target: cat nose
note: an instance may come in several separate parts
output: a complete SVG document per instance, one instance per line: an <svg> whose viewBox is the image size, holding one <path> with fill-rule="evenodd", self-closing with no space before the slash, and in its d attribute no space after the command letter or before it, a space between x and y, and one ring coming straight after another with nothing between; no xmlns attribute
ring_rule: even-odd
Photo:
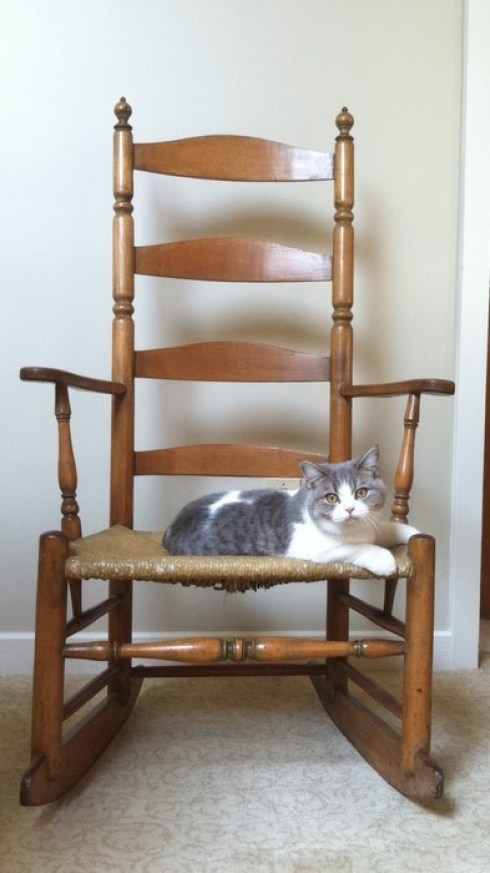
<svg viewBox="0 0 490 873"><path fill-rule="evenodd" d="M345 511L351 516L354 511L355 507L353 506L349 507L345 507Z"/></svg>

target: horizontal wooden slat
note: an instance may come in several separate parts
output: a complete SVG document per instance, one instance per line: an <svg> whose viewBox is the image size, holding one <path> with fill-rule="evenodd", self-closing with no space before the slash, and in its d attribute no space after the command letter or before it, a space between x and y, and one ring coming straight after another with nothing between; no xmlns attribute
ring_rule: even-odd
<svg viewBox="0 0 490 873"><path fill-rule="evenodd" d="M315 463L320 463L326 461L326 455L266 446L225 444L206 444L145 451L135 453L135 475L179 475L259 477L288 478L299 478L300 474L299 466L300 460L309 460Z"/></svg>
<svg viewBox="0 0 490 873"><path fill-rule="evenodd" d="M304 664L295 663L271 664L246 661L241 663L217 663L210 665L178 665L174 664L158 665L136 665L131 668L131 675L135 677L171 678L182 677L220 677L225 676L229 677L295 675L325 675L325 662L311 662Z"/></svg>
<svg viewBox="0 0 490 873"><path fill-rule="evenodd" d="M401 702L391 693L372 678L356 668L347 660L339 660L336 664L336 670L357 684L364 692L368 694L382 706L398 718L402 718L403 714L403 710Z"/></svg>
<svg viewBox="0 0 490 873"><path fill-rule="evenodd" d="M337 598L352 610L357 612L367 618L373 623L392 633L404 638L406 634L405 629L405 624L394 616L386 614L384 611L370 604L351 594L339 593Z"/></svg>
<svg viewBox="0 0 490 873"><path fill-rule="evenodd" d="M118 673L118 669L114 664L106 669L84 685L65 702L63 709L63 720L65 721L81 709L84 705L90 701L102 690L109 684L112 679L116 680Z"/></svg>
<svg viewBox="0 0 490 873"><path fill-rule="evenodd" d="M195 137L165 142L134 144L134 169L178 176L235 181L296 181L331 180L333 176L333 154L302 149L276 142L252 137L219 135Z"/></svg>
<svg viewBox="0 0 490 873"><path fill-rule="evenodd" d="M222 342L192 343L187 346L137 351L135 357L135 372L138 377L184 380L260 382L304 382L329 381L330 359L325 356L305 353L269 345L244 342Z"/></svg>
<svg viewBox="0 0 490 873"><path fill-rule="evenodd" d="M332 657L339 658L351 656L377 658L404 653L404 644L397 641L380 639L344 641L307 639L294 637L279 637L237 638L231 639L216 637L203 636L138 643L122 643L103 640L91 642L81 641L66 645L63 653L65 658L105 661L134 658L166 660L188 663L206 664L224 661L242 662L248 659L264 663L276 663L300 661Z"/></svg>
<svg viewBox="0 0 490 873"><path fill-rule="evenodd" d="M260 282L289 282L330 281L332 274L331 257L321 253L305 251L276 243L253 239L231 238L203 238L136 248L135 271L140 274L167 277L213 281Z"/></svg>

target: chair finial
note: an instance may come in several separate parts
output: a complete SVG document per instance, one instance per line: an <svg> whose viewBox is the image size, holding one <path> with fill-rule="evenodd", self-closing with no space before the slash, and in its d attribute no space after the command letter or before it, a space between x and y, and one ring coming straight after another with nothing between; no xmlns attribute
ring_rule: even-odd
<svg viewBox="0 0 490 873"><path fill-rule="evenodd" d="M341 111L337 116L335 122L339 131L339 135L338 139L352 139L350 132L354 124L354 119L352 115L344 105Z"/></svg>
<svg viewBox="0 0 490 873"><path fill-rule="evenodd" d="M119 129L124 128L128 128L132 127L127 123L132 113L132 109L125 97L121 97L119 102L116 105L114 109L115 114L118 120L118 124L114 126Z"/></svg>

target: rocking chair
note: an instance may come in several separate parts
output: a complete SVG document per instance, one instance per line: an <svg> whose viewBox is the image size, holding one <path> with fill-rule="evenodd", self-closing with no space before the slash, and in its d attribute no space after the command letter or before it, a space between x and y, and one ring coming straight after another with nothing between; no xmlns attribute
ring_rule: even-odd
<svg viewBox="0 0 490 873"><path fill-rule="evenodd" d="M317 564L295 559L268 557L177 557L165 553L161 533L143 532L133 528L133 493L135 476L299 478L299 460L340 462L351 457L353 398L407 396L398 465L394 477L393 519L405 523L414 471L414 444L421 394L453 394L452 381L424 379L373 385L353 383L353 234L354 156L351 115L345 107L336 118L338 133L333 154L291 147L280 143L243 136L209 136L134 145L130 123L131 108L124 98L115 106L114 161L114 252L112 379L103 381L49 368L22 368L21 379L54 383L59 439L59 480L62 496L61 530L44 533L40 540L32 714L32 756L21 783L21 804L40 805L61 797L79 781L126 721L145 677L303 674L310 677L328 715L370 764L397 790L416 799L442 796L443 773L430 756L434 583L434 541L430 535L417 535L395 550L398 576L380 582L358 567L341 563ZM254 182L333 181L333 256L253 238L211 237L135 246L132 211L133 177L136 172L202 179ZM134 274L163 277L169 295L178 284L175 280L252 283L331 283L333 314L321 354L237 339L213 341L207 337L181 347L135 350L133 312ZM145 450L135 448L135 384L143 379L257 383L324 383L330 424L320 451L305 439L304 450L276 445L202 443ZM146 581L244 592L286 583L326 583L329 592L326 639L186 637L139 643L132 638L132 584ZM69 388L112 396L110 527L83 537L76 495L77 473L71 437ZM353 663L358 659L395 656L403 662L402 689L398 697ZM76 659L102 662L101 671L65 700L65 664ZM382 631L363 639L350 639L348 618L353 610ZM96 606L86 606L81 592L87 579L109 584L107 592ZM384 584L384 603L381 608L350 593L349 580L358 580L369 595ZM81 632L106 615L107 635L99 641L88 641ZM403 582L405 605L403 620L393 615L397 580ZM64 722L84 707L85 712L73 729L64 730Z"/></svg>

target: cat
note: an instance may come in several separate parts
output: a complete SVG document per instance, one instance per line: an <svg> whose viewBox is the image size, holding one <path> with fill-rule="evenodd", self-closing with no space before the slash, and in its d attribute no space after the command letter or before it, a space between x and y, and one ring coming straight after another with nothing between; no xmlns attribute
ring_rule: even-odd
<svg viewBox="0 0 490 873"><path fill-rule="evenodd" d="M380 516L387 492L379 473L379 451L376 445L361 457L337 464L301 462L303 480L298 491L263 489L221 492L202 497L186 505L176 517L164 535L163 543L169 553L177 555L232 555L279 556L303 559L319 563L345 561L365 569L374 575L385 577L395 575L397 567L395 558L389 549L408 540L417 530L409 525L385 520Z"/></svg>

